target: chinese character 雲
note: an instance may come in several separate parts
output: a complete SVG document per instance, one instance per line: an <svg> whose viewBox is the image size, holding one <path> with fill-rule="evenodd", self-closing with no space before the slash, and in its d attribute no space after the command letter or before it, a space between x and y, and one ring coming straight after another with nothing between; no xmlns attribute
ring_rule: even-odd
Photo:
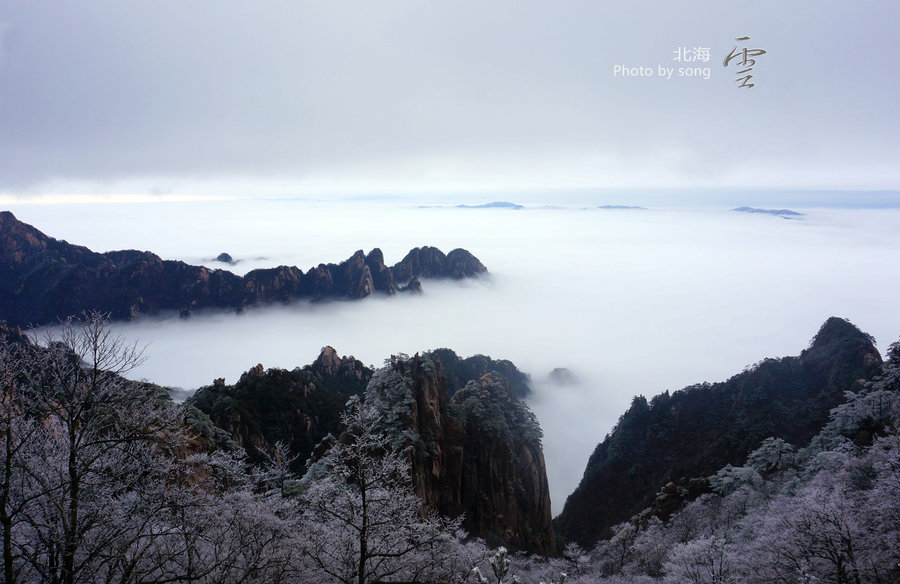
<svg viewBox="0 0 900 584"><path fill-rule="evenodd" d="M749 74L756 63L756 59L752 58L768 53L762 49L751 49L743 48L739 50L737 45L724 60L723 65L727 68L732 61L740 56L740 60L735 62L740 66L741 70L737 71L737 75L746 75L735 80L741 82L738 88L751 88L756 85L748 82L754 76ZM750 40L749 36L735 38L738 41Z"/></svg>

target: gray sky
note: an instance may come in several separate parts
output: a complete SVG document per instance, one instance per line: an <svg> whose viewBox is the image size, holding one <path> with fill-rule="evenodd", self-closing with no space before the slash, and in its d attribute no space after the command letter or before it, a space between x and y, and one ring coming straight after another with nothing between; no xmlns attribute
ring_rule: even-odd
<svg viewBox="0 0 900 584"><path fill-rule="evenodd" d="M153 2L4 0L0 7L0 194L19 196L53 193L208 194L353 194L612 187L735 187L895 189L900 185L900 116L895 112L900 79L894 70L900 9L895 0L851 2L631 2L502 0L314 1L157 0ZM753 89L739 89L735 64L724 68L722 61L735 46L767 50L754 65ZM682 46L709 48L710 62L675 63L673 51ZM614 76L614 65L651 68L653 77ZM709 77L677 78L677 67L709 67ZM658 77L659 66L676 68L672 79Z"/></svg>

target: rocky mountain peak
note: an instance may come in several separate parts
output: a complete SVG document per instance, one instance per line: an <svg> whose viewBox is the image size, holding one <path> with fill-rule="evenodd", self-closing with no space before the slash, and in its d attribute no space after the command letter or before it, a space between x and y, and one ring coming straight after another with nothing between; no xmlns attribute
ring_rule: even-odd
<svg viewBox="0 0 900 584"><path fill-rule="evenodd" d="M417 492L426 503L446 515L465 515L464 527L472 534L483 538L491 544L546 554L554 554L549 491L537 422L525 404L516 398L508 381L497 372L487 370L448 399L448 380L442 361L427 353L409 358L399 357L372 379L365 398L381 404L385 418L401 425L391 430L401 436L413 436L414 457L413 478Z"/></svg>
<svg viewBox="0 0 900 584"><path fill-rule="evenodd" d="M359 250L341 264L320 264L305 273L297 267L289 266L251 270L243 278L223 269L212 270L178 261L164 260L151 252L131 250L97 253L83 247L52 239L7 211L0 213L0 319L19 325L40 325L92 310L109 313L112 319L128 319L170 311L186 316L201 308L229 308L239 312L252 305L290 302L301 299L320 301L335 299L361 299L377 293L392 295L398 291L397 282L419 282L418 278L456 278L476 276L486 270L476 258L464 250L454 250L448 257L434 247L415 248L393 269L385 265L382 251L375 247L368 255Z"/></svg>
<svg viewBox="0 0 900 584"><path fill-rule="evenodd" d="M314 363L314 366L327 374L335 374L341 368L341 359L336 350L332 346L327 346L322 349L320 354Z"/></svg>
<svg viewBox="0 0 900 584"><path fill-rule="evenodd" d="M822 325L811 342L809 350L822 350L827 348L835 343L846 342L854 342L859 343L862 348L870 347L874 349L873 337L863 332L849 321L845 319L833 316L828 318Z"/></svg>

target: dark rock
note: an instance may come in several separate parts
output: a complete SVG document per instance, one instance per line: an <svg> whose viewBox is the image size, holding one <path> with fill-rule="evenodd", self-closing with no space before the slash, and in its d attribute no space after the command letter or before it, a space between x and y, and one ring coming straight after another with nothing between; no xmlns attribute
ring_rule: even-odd
<svg viewBox="0 0 900 584"><path fill-rule="evenodd" d="M520 405L508 383L496 373L489 373L455 393L450 401L451 412L463 422L464 436L449 436L448 448L462 448L459 503L466 516L465 525L470 532L484 538L489 544L510 546L516 549L547 555L556 553L551 518L551 503L542 450L539 441L529 435L530 429L522 425L516 406ZM504 422L509 431L503 432Z"/></svg>
<svg viewBox="0 0 900 584"><path fill-rule="evenodd" d="M264 298L266 302L276 302L287 303L301 296L301 291L304 284L304 276L301 270L292 266L279 266L275 268L251 270L243 278L245 302L252 303Z"/></svg>
<svg viewBox="0 0 900 584"><path fill-rule="evenodd" d="M374 248L365 258L365 263L369 268L375 290L392 295L397 292L397 287L392 270L385 265L382 251L378 248Z"/></svg>
<svg viewBox="0 0 900 584"><path fill-rule="evenodd" d="M360 367L361 362L352 357L340 357L335 349L330 346L326 346L321 351L320 355L311 367L311 370L316 372L319 377L326 376L333 376L352 377L358 379L362 379L365 375L372 376L367 368Z"/></svg>
<svg viewBox="0 0 900 584"><path fill-rule="evenodd" d="M787 209L764 209L748 207L744 206L744 207L735 208L731 211L738 212L760 214L769 214L786 218L802 216L802 213Z"/></svg>
<svg viewBox="0 0 900 584"><path fill-rule="evenodd" d="M455 249L447 256L437 248L427 246L411 250L405 257L392 268L396 282L406 282L415 277L424 278L449 278L458 279L476 276L487 271L486 267L476 258L465 249Z"/></svg>
<svg viewBox="0 0 900 584"><path fill-rule="evenodd" d="M414 277L404 286L400 288L400 292L412 294L422 294L422 285L419 279Z"/></svg>
<svg viewBox="0 0 900 584"><path fill-rule="evenodd" d="M455 279L461 279L476 276L487 271L486 267L474 256L465 249L458 248L451 251L446 258L446 276Z"/></svg>
<svg viewBox="0 0 900 584"><path fill-rule="evenodd" d="M549 377L550 381L558 385L572 385L577 383L578 381L574 374L568 368L555 368L550 372Z"/></svg>
<svg viewBox="0 0 900 584"><path fill-rule="evenodd" d="M28 342L26 338L19 327L10 325L4 322L0 322L0 343L25 344Z"/></svg>
<svg viewBox="0 0 900 584"><path fill-rule="evenodd" d="M292 465L294 472L302 472L305 464L317 444L330 433L340 434L340 415L348 398L363 392L373 372L353 357L339 357L333 348L325 347L316 361L311 365L291 371L276 369L265 370L262 365L258 365L242 375L234 386L225 385L224 379L216 379L212 385L201 388L186 401L208 415L216 426L226 431L234 441L245 449L251 460L263 463L266 453L272 453L276 442L283 442L297 458Z"/></svg>
<svg viewBox="0 0 900 584"><path fill-rule="evenodd" d="M349 297L355 299L363 298L369 296L374 293L375 289L371 271L369 267L366 263L366 258L361 249L350 258L339 265L338 273L341 279L338 283L339 287L347 291Z"/></svg>
<svg viewBox="0 0 900 584"><path fill-rule="evenodd" d="M242 277L227 271L165 260L148 251L128 250L100 253L48 237L36 229L17 220L11 212L0 212L0 318L19 326L41 325L92 310L108 313L112 319L131 319L173 310L186 317L200 308L228 308L239 311L256 304L285 303L300 299L324 300L333 298L358 299L380 292L393 295L397 281L407 282L416 277L469 277L484 269L479 261L464 250L451 251L448 270L448 257L436 248L415 248L400 264L404 277L399 279L385 264L380 250L374 249L367 257L361 250L340 264L321 264L305 274L298 268L286 266L254 270Z"/></svg>
<svg viewBox="0 0 900 584"><path fill-rule="evenodd" d="M450 349L444 348L429 351L428 355L441 363L443 373L447 380L448 395L452 396L455 392L464 387L469 380L478 379L489 373L497 373L505 379L512 389L515 396L520 399L525 399L531 392L529 375L521 371L509 360L495 360L488 356L479 354L463 359Z"/></svg>
<svg viewBox="0 0 900 584"><path fill-rule="evenodd" d="M407 282L414 277L437 278L445 277L446 271L446 255L437 248L427 246L419 248L414 248L399 262L392 269L396 282Z"/></svg>
<svg viewBox="0 0 900 584"><path fill-rule="evenodd" d="M413 476L416 491L426 504L448 516L465 515L464 527L471 535L483 538L491 545L504 545L514 549L550 555L556 552L552 529L549 491L537 423L522 402L515 397L509 383L497 373L490 373L467 383L449 399L447 379L440 362L426 354L406 359L394 358L389 366L409 381L412 401L407 422L407 435L415 436ZM395 391L372 383L367 389L366 400L381 393L391 395Z"/></svg>
<svg viewBox="0 0 900 584"><path fill-rule="evenodd" d="M312 269L306 274L307 284L306 289L313 300L320 300L334 296L335 287L333 274L326 264L320 264Z"/></svg>
<svg viewBox="0 0 900 584"><path fill-rule="evenodd" d="M664 522L669 520L676 512L680 510L688 503L696 499L701 495L712 492L708 478L687 478L683 477L675 481L671 481L664 486L656 496L651 505L636 516L638 523L643 524L652 517L656 517Z"/></svg>
<svg viewBox="0 0 900 584"><path fill-rule="evenodd" d="M218 255L215 259L217 261L231 265L235 265L237 262L233 259L231 255L225 252Z"/></svg>
<svg viewBox="0 0 900 584"><path fill-rule="evenodd" d="M341 364L341 360L335 349L330 346L326 346L321 350L320 355L315 362L315 366L317 367L326 374L331 375L335 374L340 368Z"/></svg>
<svg viewBox="0 0 900 584"><path fill-rule="evenodd" d="M257 364L257 365L241 375L240 381L245 382L249 380L258 379L262 379L265 375L265 370L262 364Z"/></svg>

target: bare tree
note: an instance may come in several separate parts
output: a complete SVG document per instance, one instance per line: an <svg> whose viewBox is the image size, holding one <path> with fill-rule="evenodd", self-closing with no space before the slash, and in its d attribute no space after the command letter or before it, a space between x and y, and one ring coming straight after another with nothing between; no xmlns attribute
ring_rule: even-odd
<svg viewBox="0 0 900 584"><path fill-rule="evenodd" d="M24 577L68 584L97 577L96 570L113 564L109 551L128 530L110 519L114 509L121 509L128 497L147 497L155 478L157 491L166 479L167 468L151 462L166 459L185 439L176 409L156 387L123 379L122 375L142 363L142 351L111 332L102 314L93 313L79 320L71 319L54 332L22 344L5 343L0 358L3 408L0 423L2 434L3 461L0 482L0 523L3 527L4 577L8 583Z"/></svg>

